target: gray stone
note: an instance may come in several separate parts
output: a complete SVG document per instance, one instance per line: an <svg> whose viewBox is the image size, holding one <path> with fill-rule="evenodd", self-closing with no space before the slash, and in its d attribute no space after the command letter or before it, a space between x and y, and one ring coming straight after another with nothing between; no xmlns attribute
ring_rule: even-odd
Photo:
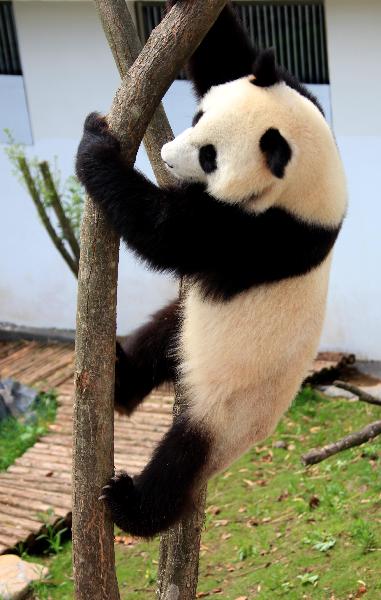
<svg viewBox="0 0 381 600"><path fill-rule="evenodd" d="M34 581L37 581L47 577L48 573L48 569L41 565L24 561L20 557L10 554L0 556L0 596L1 600L20 600L26 597L28 593L30 584Z"/></svg>
<svg viewBox="0 0 381 600"><path fill-rule="evenodd" d="M0 420L8 416L12 416L16 418L20 416L25 415L29 412L37 396L37 391L12 379L5 379L0 381Z"/></svg>
<svg viewBox="0 0 381 600"><path fill-rule="evenodd" d="M281 449L286 449L288 448L288 444L284 441L282 440L278 440L273 442L273 447Z"/></svg>

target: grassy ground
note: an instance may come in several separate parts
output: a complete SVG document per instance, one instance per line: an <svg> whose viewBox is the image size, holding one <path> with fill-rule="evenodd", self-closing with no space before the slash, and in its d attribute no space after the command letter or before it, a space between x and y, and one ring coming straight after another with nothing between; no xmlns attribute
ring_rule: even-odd
<svg viewBox="0 0 381 600"><path fill-rule="evenodd" d="M227 471L212 481L209 487L207 517L202 543L199 590L198 597L229 600L286 598L290 600L346 600L364 597L368 600L381 599L380 556L381 544L381 481L380 474L381 440L357 449L347 451L309 469L301 467L300 456L308 449L329 442L380 417L380 409L366 404L326 399L306 389L298 398L280 424L274 436L264 444L251 450ZM118 574L122 600L146 600L154 598L158 543L138 542L120 535L116 550ZM73 598L71 572L71 545L69 541L57 555L43 559L50 567L50 579L36 587L35 597L39 599L69 600ZM274 448L273 443L282 440L288 448Z"/></svg>
<svg viewBox="0 0 381 600"><path fill-rule="evenodd" d="M7 469L10 465L30 447L34 445L38 438L46 432L49 424L54 421L57 407L56 396L55 392L40 393L35 403L35 410L33 422L25 423L10 417L0 422L0 471Z"/></svg>

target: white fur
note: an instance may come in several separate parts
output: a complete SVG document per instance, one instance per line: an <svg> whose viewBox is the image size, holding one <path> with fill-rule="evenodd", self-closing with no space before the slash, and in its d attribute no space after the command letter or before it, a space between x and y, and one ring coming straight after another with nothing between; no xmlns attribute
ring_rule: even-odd
<svg viewBox="0 0 381 600"><path fill-rule="evenodd" d="M270 435L282 414L290 404L310 366L317 350L324 314L329 274L330 258L308 275L252 289L239 295L225 303L217 303L203 299L196 286L190 289L184 301L184 320L180 344L182 360L182 379L190 404L190 412L195 421L211 431L215 440L215 447L212 453L213 463L208 465L208 475L226 466L254 443Z"/></svg>
<svg viewBox="0 0 381 600"><path fill-rule="evenodd" d="M346 186L342 165L334 139L328 125L318 109L307 99L284 83L265 88L254 86L247 77L211 88L199 105L204 114L195 126L186 130L173 141L162 147L162 158L169 165L170 171L180 179L205 182L209 193L216 198L227 202L238 203L245 202L245 209L260 212L272 206L280 206L307 220L335 225L341 221L346 205ZM277 128L291 146L292 158L286 168L285 178L280 179L271 174L259 145L260 139L268 128ZM201 147L212 143L217 148L217 170L206 176L199 163L198 152Z"/></svg>
<svg viewBox="0 0 381 600"><path fill-rule="evenodd" d="M206 300L196 284L189 288L184 300L184 319L180 341L181 379L187 391L192 419L212 433L213 443L212 462L205 468L208 476L227 465L254 443L265 438L270 434L295 395L316 353L324 317L331 258L330 254L320 266L306 275L252 288L225 302ZM346 208L346 187L342 166L332 133L318 109L307 99L283 83L267 88L256 87L248 77L210 89L199 106L205 113L197 124L163 148L162 156L179 179L205 181L209 194L224 202L241 203L245 210L259 212L276 205L309 222L330 226L341 224ZM260 138L270 127L278 129L292 148L292 157L281 180L270 172L259 144ZM198 161L198 148L213 143L217 150L217 170L208 176L202 170Z"/></svg>

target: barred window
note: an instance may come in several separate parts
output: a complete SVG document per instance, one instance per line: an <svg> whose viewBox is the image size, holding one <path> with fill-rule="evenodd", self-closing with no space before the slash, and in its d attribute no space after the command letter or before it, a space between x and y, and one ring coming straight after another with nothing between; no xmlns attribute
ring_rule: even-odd
<svg viewBox="0 0 381 600"><path fill-rule="evenodd" d="M300 2L296 1L280 2L255 1L249 2L235 2L234 6L253 43L262 48L275 47L278 63L286 68L304 83L323 84L329 83L324 6L322 1ZM153 28L157 26L164 14L164 3L148 1L136 2L136 10L139 34L143 42L147 40ZM184 74L180 73L180 78L184 78Z"/></svg>
<svg viewBox="0 0 381 600"><path fill-rule="evenodd" d="M12 3L7 1L0 1L0 75L21 75L21 63L18 48L16 31Z"/></svg>

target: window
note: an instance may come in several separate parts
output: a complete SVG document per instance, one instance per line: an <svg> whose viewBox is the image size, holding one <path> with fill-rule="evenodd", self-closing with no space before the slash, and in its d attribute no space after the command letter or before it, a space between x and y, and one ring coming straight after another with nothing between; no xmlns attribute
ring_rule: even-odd
<svg viewBox="0 0 381 600"><path fill-rule="evenodd" d="M9 130L17 143L32 144L32 137L23 77L22 72L13 7L12 2L0 0L0 144L7 142L7 137L5 133L5 129Z"/></svg>
<svg viewBox="0 0 381 600"><path fill-rule="evenodd" d="M235 8L253 43L257 44L261 48L275 46L278 62L305 83L320 84L325 84L329 82L324 11L323 1L307 2L277 2L257 1L255 2L234 2ZM147 40L153 28L157 26L161 19L164 11L164 4L160 2L136 2L136 10L139 34L143 42ZM185 78L183 72L179 78Z"/></svg>
<svg viewBox="0 0 381 600"><path fill-rule="evenodd" d="M0 1L0 75L21 75L21 66L17 42L13 9L11 2Z"/></svg>

